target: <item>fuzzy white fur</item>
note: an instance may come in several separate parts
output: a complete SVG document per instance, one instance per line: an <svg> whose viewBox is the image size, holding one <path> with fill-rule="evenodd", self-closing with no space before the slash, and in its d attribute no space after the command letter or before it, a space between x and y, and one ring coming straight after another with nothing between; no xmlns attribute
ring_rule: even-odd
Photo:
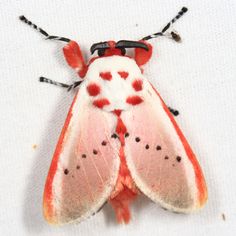
<svg viewBox="0 0 236 236"><path fill-rule="evenodd" d="M85 78L85 83L81 86L86 87L91 83L95 83L101 86L101 92L98 96L94 97L90 97L91 103L96 99L103 98L108 98L111 104L102 108L106 111L112 111L116 109L120 109L125 110L129 109L130 105L126 103L126 98L129 96L141 93L135 91L132 86L132 82L136 79L143 79L143 76L139 68L134 60L127 57L119 56L110 56L112 57L107 57L96 59L90 66ZM100 72L111 72L112 76L111 81L103 80L99 75ZM126 79L122 79L117 72L124 71L129 73L129 75Z"/></svg>

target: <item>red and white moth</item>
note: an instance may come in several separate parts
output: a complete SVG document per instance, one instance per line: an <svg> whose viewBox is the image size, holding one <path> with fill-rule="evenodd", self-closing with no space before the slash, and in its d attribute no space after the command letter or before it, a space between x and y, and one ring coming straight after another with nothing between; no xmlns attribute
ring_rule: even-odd
<svg viewBox="0 0 236 236"><path fill-rule="evenodd" d="M117 42L111 41L93 44L90 52L98 51L98 56L92 58L86 64L79 46L76 42L63 37L52 36L22 16L21 20L30 25L48 38L67 42L63 49L65 59L72 68L76 70L81 79L70 86L41 77L40 81L47 82L71 89L79 87L69 111L54 154L46 182L43 200L44 215L47 221L52 224L63 224L75 221L79 222L99 211L106 202L110 203L114 209L118 222L129 223L131 216L129 208L131 203L142 193L163 207L174 212L189 213L202 207L207 199L207 191L203 173L193 152L171 113L156 90L146 78L141 67L148 62L152 54L152 47L146 40L160 36L167 36L177 41L181 39L175 31L167 32L171 25L188 10L184 7L160 32L148 36L139 41L132 41L122 40ZM135 48L134 58L125 55L125 48Z"/></svg>

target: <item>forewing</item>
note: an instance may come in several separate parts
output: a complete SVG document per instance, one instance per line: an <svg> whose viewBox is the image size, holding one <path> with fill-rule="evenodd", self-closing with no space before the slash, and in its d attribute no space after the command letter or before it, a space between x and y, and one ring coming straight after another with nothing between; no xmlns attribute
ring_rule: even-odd
<svg viewBox="0 0 236 236"><path fill-rule="evenodd" d="M130 169L131 175L139 189L154 201L161 204L165 208L178 212L190 212L202 206L205 202L207 198L207 192L204 178L201 169L195 156L189 145L168 109L158 94L150 84L146 83L143 95L143 103L133 107L121 115L129 133L129 137L126 140L125 150L128 168Z"/></svg>
<svg viewBox="0 0 236 236"><path fill-rule="evenodd" d="M108 198L116 182L119 167L118 146L118 140L111 138L112 132L115 126L115 118L113 114L101 110L91 105L88 98L85 87L82 87L76 96L71 107L56 148L46 182L44 196L44 213L45 217L49 223L58 224L68 223L75 220L80 221L99 210Z"/></svg>

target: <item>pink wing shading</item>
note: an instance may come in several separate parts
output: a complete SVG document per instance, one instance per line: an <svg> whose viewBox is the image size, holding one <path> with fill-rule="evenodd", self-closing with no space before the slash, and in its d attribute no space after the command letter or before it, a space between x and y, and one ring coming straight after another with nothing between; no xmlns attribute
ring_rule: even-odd
<svg viewBox="0 0 236 236"><path fill-rule="evenodd" d="M111 138L112 132L115 126L115 116L100 109L96 108L90 104L86 98L86 93L80 90L76 96L70 109L55 151L46 182L44 194L44 214L47 221L53 224L62 224L74 221L80 221L98 211L107 200L111 193L115 185L119 169L119 145L118 140Z"/></svg>
<svg viewBox="0 0 236 236"><path fill-rule="evenodd" d="M131 110L122 113L122 119L126 126L130 136L126 138L125 151L127 163L131 175L139 189L146 195L154 201L161 204L165 208L178 212L190 212L202 206L205 202L207 198L207 192L204 178L200 167L193 152L171 114L159 95L149 83L146 83L146 90L142 97L144 102L136 106L133 106Z"/></svg>

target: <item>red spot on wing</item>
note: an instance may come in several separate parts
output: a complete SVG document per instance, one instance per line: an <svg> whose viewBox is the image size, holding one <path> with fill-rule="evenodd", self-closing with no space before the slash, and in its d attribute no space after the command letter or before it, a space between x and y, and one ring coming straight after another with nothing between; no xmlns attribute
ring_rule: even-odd
<svg viewBox="0 0 236 236"><path fill-rule="evenodd" d="M100 93L100 89L99 85L98 85L94 83L91 84L87 86L87 90L90 96L96 96Z"/></svg>
<svg viewBox="0 0 236 236"><path fill-rule="evenodd" d="M96 99L93 103L93 105L97 107L102 109L105 105L109 105L110 103L108 99L104 98L100 99Z"/></svg>
<svg viewBox="0 0 236 236"><path fill-rule="evenodd" d="M119 74L121 78L126 79L128 77L129 73L124 71L119 71L118 74Z"/></svg>
<svg viewBox="0 0 236 236"><path fill-rule="evenodd" d="M100 74L99 74L102 79L110 81L112 78L112 76L110 72L100 72Z"/></svg>
<svg viewBox="0 0 236 236"><path fill-rule="evenodd" d="M139 96L129 96L126 100L127 103L133 105L137 105L143 102L143 99Z"/></svg>
<svg viewBox="0 0 236 236"><path fill-rule="evenodd" d="M132 84L133 88L137 91L141 91L143 87L143 83L142 80L139 79L135 80Z"/></svg>

